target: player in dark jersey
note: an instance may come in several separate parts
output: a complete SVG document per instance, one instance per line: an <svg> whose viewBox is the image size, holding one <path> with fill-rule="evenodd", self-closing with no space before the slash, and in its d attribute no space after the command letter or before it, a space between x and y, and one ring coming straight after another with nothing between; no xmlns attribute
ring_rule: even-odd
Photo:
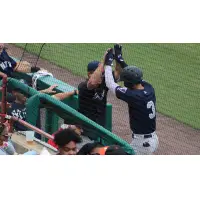
<svg viewBox="0 0 200 200"><path fill-rule="evenodd" d="M97 61L93 61L89 63L87 67L88 77L85 81L80 83L78 87L79 95L79 109L78 111L90 119L102 126L105 127L106 123L106 111L107 97L108 89L106 86L105 82L104 69L102 72L103 65L101 62ZM96 140L97 138L87 130L86 132L85 130L83 136L84 144L92 141L89 140ZM117 80L119 76L119 74L117 66L116 65L114 73L113 74L115 80ZM89 137L90 139L87 138Z"/></svg>
<svg viewBox="0 0 200 200"><path fill-rule="evenodd" d="M108 88L106 87L104 73L101 69L103 66L100 62L96 61L93 61L88 64L87 70L88 72L88 79L85 81L79 84L78 88L79 92L79 112L80 112L103 127L105 127L106 119L106 115L105 117L106 111L107 98ZM119 76L117 69L116 69L113 75L115 76L114 80L116 80Z"/></svg>
<svg viewBox="0 0 200 200"><path fill-rule="evenodd" d="M98 67L99 63L98 61L93 61L88 64L88 79L85 81L79 84L78 88L79 92L79 112L81 112L81 113L102 126L105 126L105 115L106 111L107 95L108 90L104 83L98 84L91 89L89 89L89 85L88 82L91 75Z"/></svg>
<svg viewBox="0 0 200 200"><path fill-rule="evenodd" d="M32 67L29 63L25 61L17 62L9 55L3 43L0 43L0 71L4 73L8 76L12 76L12 72L16 71L17 72L28 73L32 72L36 72L40 70L40 68L38 67Z"/></svg>
<svg viewBox="0 0 200 200"><path fill-rule="evenodd" d="M119 45L115 45L114 50L110 49L106 52L105 57L105 75L106 85L113 94L118 98L124 101L128 104L129 116L129 121L133 139L131 144L136 154L151 154L157 150L158 146L158 138L156 134L156 100L154 88L148 83L142 79L143 75L142 70L134 66L128 66L124 61L122 57L122 47ZM115 83L112 76L112 70L111 65L114 59L119 63L123 70L120 75L120 80L124 82L124 88Z"/></svg>

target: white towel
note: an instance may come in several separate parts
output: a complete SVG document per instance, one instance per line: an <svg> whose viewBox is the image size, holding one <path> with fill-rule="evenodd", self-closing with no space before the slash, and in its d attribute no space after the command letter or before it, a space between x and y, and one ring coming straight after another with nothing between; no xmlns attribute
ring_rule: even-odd
<svg viewBox="0 0 200 200"><path fill-rule="evenodd" d="M42 77L45 76L49 76L53 77L53 74L48 72L49 71L41 70L35 73L34 74L32 78L32 87L37 90L37 80Z"/></svg>

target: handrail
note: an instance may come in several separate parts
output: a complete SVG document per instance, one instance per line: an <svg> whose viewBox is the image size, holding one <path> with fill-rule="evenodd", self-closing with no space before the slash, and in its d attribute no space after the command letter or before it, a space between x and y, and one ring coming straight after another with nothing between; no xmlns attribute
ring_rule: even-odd
<svg viewBox="0 0 200 200"><path fill-rule="evenodd" d="M5 114L0 113L0 116L4 118L4 119L11 120L17 122L26 127L36 132L45 137L49 139L54 139L52 138L54 137L49 134L45 132L34 126L23 120L16 117Z"/></svg>
<svg viewBox="0 0 200 200"><path fill-rule="evenodd" d="M94 140L98 140L99 138L100 137L105 145L116 144L121 146L125 149L127 153L131 154L135 154L134 151L130 145L125 141L110 131L101 126L80 113L65 103L53 98L47 94L43 94L28 86L23 84L15 79L11 78L8 78L8 86L10 86L14 89L17 84L21 91L29 97L27 104L27 119L28 123L33 124L35 127L36 123L36 117L38 113L39 105L42 103L43 106L53 110L57 115L64 119L64 118L68 118L69 119L68 123L76 123L82 125L84 129L88 136ZM34 120L31 116L35 115ZM47 107L50 106L50 108ZM73 116L72 118L70 117Z"/></svg>
<svg viewBox="0 0 200 200"><path fill-rule="evenodd" d="M131 154L135 154L135 153L131 146L127 142L116 135L93 121L64 103L59 101L59 100L53 98L46 94L38 93L40 94L35 95L29 99L27 104L32 105L27 108L27 113L31 112L29 113L37 112L38 106L42 101L42 104L51 107L51 105L55 113L56 113L62 118L68 115L69 116L73 116L73 120L68 122L70 123L74 123L82 125L83 128L90 136L91 137L95 135L96 138L101 137L106 145L108 146L112 144L123 146L127 153ZM34 107L32 106L34 103Z"/></svg>
<svg viewBox="0 0 200 200"><path fill-rule="evenodd" d="M3 80L1 89L2 93L1 109L1 113L4 114L6 114L6 105L7 107L6 102L6 95L7 81L7 75L1 72L0 73L0 78L1 76ZM5 123L5 117L2 117L1 120L2 123Z"/></svg>

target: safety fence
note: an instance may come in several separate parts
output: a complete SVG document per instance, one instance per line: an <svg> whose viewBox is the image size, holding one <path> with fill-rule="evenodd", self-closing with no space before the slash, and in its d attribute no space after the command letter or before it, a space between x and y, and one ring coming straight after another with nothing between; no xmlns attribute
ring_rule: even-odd
<svg viewBox="0 0 200 200"><path fill-rule="evenodd" d="M199 57L200 48L200 44L164 44L160 43L152 44L148 44L144 43L140 44L128 43L130 44L123 44L123 56L126 62L130 65L134 65L141 68L144 74L144 79L151 83L155 88L157 99L157 111L161 113L176 119L193 127L199 129L200 127L200 107L197 103L200 98L200 92L199 94L200 86L199 81L200 69L199 65L200 61L200 55ZM86 77L87 75L86 67L88 63L93 60L97 60L101 61L106 49L113 46L113 44L105 43L80 44L66 43L35 43L21 44L16 44L22 51L20 55L20 59L29 61L34 66L39 66L41 60L43 59L69 71L73 74ZM46 65L47 70L51 71L53 69ZM191 90L190 85L194 85ZM116 116L120 118L124 116Z"/></svg>

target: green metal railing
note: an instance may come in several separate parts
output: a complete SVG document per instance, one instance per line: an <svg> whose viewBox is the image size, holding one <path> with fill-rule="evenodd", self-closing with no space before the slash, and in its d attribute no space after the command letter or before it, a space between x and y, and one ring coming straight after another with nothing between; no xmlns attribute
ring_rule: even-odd
<svg viewBox="0 0 200 200"><path fill-rule="evenodd" d="M35 126L38 116L39 110L42 106L47 109L46 114L46 119L45 128L47 132L51 134L58 129L58 119L61 118L66 120L70 124L80 124L83 128L87 135L94 140L100 140L102 144L107 145L116 144L121 146L125 149L128 154L134 154L134 152L130 145L125 141L120 138L107 129L99 125L86 117L77 111L76 112L77 106L77 97L72 97L67 100L62 102L53 98L49 95L43 94L13 78L8 78L8 87L13 88L18 88L29 98L26 105L27 109L27 122ZM38 82L39 87L44 81L47 85L40 89L48 88L48 82L55 85L53 77L43 77ZM66 84L65 91L64 92L74 89L72 86ZM30 74L22 76L18 74L18 78L23 78L27 80L28 76L30 79ZM61 89L62 85L55 89L59 92L63 91ZM112 108L110 105L109 110L111 116L112 113ZM109 122L110 129L112 126L111 121L107 121ZM111 120L111 117L108 118Z"/></svg>
<svg viewBox="0 0 200 200"><path fill-rule="evenodd" d="M67 92L75 90L76 88L72 86L57 79L53 78L49 76L45 76L38 79L37 84L38 88L41 90L45 89L51 86L52 85L57 85L59 86L54 89L57 92ZM112 106L111 104L107 104L106 109L106 123L105 128L109 130L110 131L112 131ZM78 109L78 96L73 96L69 98L62 101L63 102L76 110ZM14 77L18 79L23 79L27 81L27 82L31 82L32 80L32 74L30 73L31 74L14 73ZM48 111L47 124L49 120L52 120L57 122L59 120L53 113L52 115L54 116L51 116L51 112L50 114ZM56 129L52 125L52 130L49 131L51 132ZM48 119L49 116L50 119Z"/></svg>

